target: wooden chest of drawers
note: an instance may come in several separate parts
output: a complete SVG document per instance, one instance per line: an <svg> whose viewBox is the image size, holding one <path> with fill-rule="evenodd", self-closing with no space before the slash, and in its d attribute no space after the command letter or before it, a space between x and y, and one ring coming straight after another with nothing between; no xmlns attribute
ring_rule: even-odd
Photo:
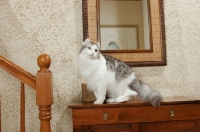
<svg viewBox="0 0 200 132"><path fill-rule="evenodd" d="M160 107L154 107L147 103L141 102L139 101L123 103L115 104L109 104L95 105L91 103L82 103L80 102L72 103L67 107L72 108L73 118L73 128L74 132L113 132L111 131L120 132L200 132L200 100L195 99L183 98L167 98L162 102Z"/></svg>

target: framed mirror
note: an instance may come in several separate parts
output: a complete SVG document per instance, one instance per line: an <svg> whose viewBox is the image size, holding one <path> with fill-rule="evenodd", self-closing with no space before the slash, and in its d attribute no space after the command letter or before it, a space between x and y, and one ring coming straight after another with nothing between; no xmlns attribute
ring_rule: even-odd
<svg viewBox="0 0 200 132"><path fill-rule="evenodd" d="M83 39L90 38L95 44L97 41L101 43L101 52L104 54L110 55L124 62L128 65L132 67L147 66L162 66L167 64L166 55L165 31L164 18L163 0L82 0L83 10ZM124 16L128 17L128 19L132 19L132 21L128 21ZM118 10L113 8L117 5ZM115 14L118 18L116 19L113 14ZM138 13L130 12L130 10L134 11ZM132 14L136 14L136 16L131 16ZM137 7L138 11L135 11ZM120 16L123 19L119 19ZM124 11L126 15L123 14ZM121 16L118 14L122 14ZM127 7L130 6L130 8ZM111 20L114 19L114 21Z"/></svg>

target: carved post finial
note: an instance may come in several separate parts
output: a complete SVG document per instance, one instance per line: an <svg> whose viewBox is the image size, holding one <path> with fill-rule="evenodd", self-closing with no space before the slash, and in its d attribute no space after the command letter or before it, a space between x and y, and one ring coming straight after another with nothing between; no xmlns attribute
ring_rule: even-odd
<svg viewBox="0 0 200 132"><path fill-rule="evenodd" d="M37 63L40 68L39 72L40 71L49 71L49 69L47 68L49 68L51 63L51 59L49 55L45 54L40 55L37 59Z"/></svg>

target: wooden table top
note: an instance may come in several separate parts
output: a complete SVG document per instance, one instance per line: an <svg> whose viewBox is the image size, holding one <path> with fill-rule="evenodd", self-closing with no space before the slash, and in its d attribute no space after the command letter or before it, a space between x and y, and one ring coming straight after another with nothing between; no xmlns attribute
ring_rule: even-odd
<svg viewBox="0 0 200 132"><path fill-rule="evenodd" d="M69 103L68 108L77 109L94 108L109 108L126 107L130 107L147 106L151 106L151 104L146 102L144 102L138 99L134 100L133 100L129 102L119 103L113 103L97 104L90 103L78 102L73 102ZM161 102L161 106L164 105L169 105L186 104L190 104L194 103L197 104L199 103L200 105L200 98L181 97L165 97L164 99L163 97L163 102Z"/></svg>

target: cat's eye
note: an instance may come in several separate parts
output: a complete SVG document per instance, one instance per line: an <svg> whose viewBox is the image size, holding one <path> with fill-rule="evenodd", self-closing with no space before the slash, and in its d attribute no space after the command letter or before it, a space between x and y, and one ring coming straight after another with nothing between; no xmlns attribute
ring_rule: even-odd
<svg viewBox="0 0 200 132"><path fill-rule="evenodd" d="M88 47L88 49L91 49L91 47Z"/></svg>
<svg viewBox="0 0 200 132"><path fill-rule="evenodd" d="M99 50L95 49L95 53L96 52Z"/></svg>

